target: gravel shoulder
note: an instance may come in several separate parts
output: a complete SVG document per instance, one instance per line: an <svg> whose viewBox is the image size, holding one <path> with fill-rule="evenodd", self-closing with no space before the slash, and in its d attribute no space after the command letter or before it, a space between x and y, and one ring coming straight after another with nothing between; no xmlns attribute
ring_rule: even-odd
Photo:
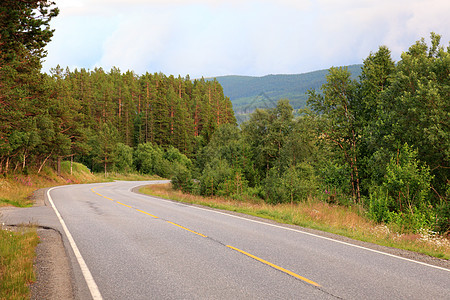
<svg viewBox="0 0 450 300"><path fill-rule="evenodd" d="M36 249L36 257L34 266L36 274L36 282L31 287L31 299L44 299L53 300L66 299L68 300L75 299L74 294L72 268L70 264L69 257L66 251L61 234L57 229L38 227L37 232L40 238L40 242ZM40 189L35 192L33 196L35 202L34 206L46 206L45 195L47 189Z"/></svg>
<svg viewBox="0 0 450 300"><path fill-rule="evenodd" d="M40 238L40 242L36 250L35 270L37 280L31 287L31 299L74 299L74 296L72 284L71 267L63 244L61 234L57 231L52 229L38 228L37 232Z"/></svg>

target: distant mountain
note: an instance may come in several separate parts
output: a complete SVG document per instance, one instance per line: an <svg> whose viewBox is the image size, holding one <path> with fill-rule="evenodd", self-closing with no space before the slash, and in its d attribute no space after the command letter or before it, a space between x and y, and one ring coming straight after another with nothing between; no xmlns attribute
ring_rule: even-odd
<svg viewBox="0 0 450 300"><path fill-rule="evenodd" d="M216 78L223 88L224 94L229 97L233 105L233 109L239 122L246 120L249 114L253 112L256 108L270 108L275 107L277 101L281 99L289 99L292 106L296 109L304 108L307 100L307 91L313 89L318 90L326 82L325 78L329 70L321 70L302 74L288 75L269 75L261 77L241 76L221 76ZM357 79L361 72L362 65L352 65L347 67L353 79Z"/></svg>

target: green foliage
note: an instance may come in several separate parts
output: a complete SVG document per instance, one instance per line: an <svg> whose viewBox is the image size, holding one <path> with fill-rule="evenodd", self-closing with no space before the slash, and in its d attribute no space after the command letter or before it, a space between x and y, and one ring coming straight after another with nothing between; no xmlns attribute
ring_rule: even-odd
<svg viewBox="0 0 450 300"><path fill-rule="evenodd" d="M381 186L374 189L370 196L368 207L368 214L375 220L379 222L395 223L402 229L416 231L422 228L430 228L434 221L433 211L429 206L430 183L432 179L429 168L421 164L417 157L417 151L405 144L396 156L392 157L390 162L386 167L386 174Z"/></svg>
<svg viewBox="0 0 450 300"><path fill-rule="evenodd" d="M195 194L198 192L198 186L194 180L193 181L192 173L189 169L182 165L178 164L177 164L175 169L173 173L174 173L171 179L173 189L180 190L186 193L190 193Z"/></svg>
<svg viewBox="0 0 450 300"><path fill-rule="evenodd" d="M303 163L290 167L280 174L279 169L277 168L273 168L269 171L265 181L266 191L265 189L266 201L269 203L296 203L306 201L308 198L316 196L318 187L318 182L314 173L314 168L304 161Z"/></svg>
<svg viewBox="0 0 450 300"><path fill-rule="evenodd" d="M161 148L154 146L150 143L145 143L143 144L139 144L137 148L134 153L134 160L135 166L137 171L144 174L157 174L157 165L161 163L163 154L163 152Z"/></svg>
<svg viewBox="0 0 450 300"><path fill-rule="evenodd" d="M358 154L359 134L357 126L357 118L356 103L358 102L357 83L351 80L351 75L346 68L331 68L327 77L327 81L322 87L322 95L314 91L310 91L310 96L307 102L315 112L320 115L321 121L319 124L319 134L323 136L322 142L330 144L330 153L336 164L345 165L348 171L350 186L352 193L352 197L355 202L360 203L360 186L358 166Z"/></svg>
<svg viewBox="0 0 450 300"><path fill-rule="evenodd" d="M234 169L225 179L222 183L219 184L217 195L222 196L228 196L237 199L242 199L242 195L247 194L248 183L242 173L238 170Z"/></svg>
<svg viewBox="0 0 450 300"><path fill-rule="evenodd" d="M3 0L0 9L0 43L2 50L0 54L0 58L8 63L21 63L20 58L27 58L27 60L34 60L35 67L39 67L40 59L44 57L46 53L44 50L45 45L49 42L53 34L53 30L49 29L49 21L58 15L59 11L54 2L50 1L34 0L29 1Z"/></svg>
<svg viewBox="0 0 450 300"><path fill-rule="evenodd" d="M366 204L367 206L367 213L370 218L379 223L386 222L384 223L389 223L392 221L391 216L391 211L393 208L393 204L387 193L384 189L380 187L375 187L370 194L369 198Z"/></svg>
<svg viewBox="0 0 450 300"><path fill-rule="evenodd" d="M450 204L447 202L443 202L437 207L436 214L436 220L435 229L436 231L449 234L450 232Z"/></svg>
<svg viewBox="0 0 450 300"><path fill-rule="evenodd" d="M165 151L163 155L163 158L172 163L176 163L186 168L191 168L192 164L191 160L185 155L181 153L178 149L172 146L169 146Z"/></svg>
<svg viewBox="0 0 450 300"><path fill-rule="evenodd" d="M200 195L218 195L219 191L222 191L222 195L223 193L224 185L227 180L233 176L233 170L225 159L215 158L214 160L207 164L201 175L200 180Z"/></svg>
<svg viewBox="0 0 450 300"><path fill-rule="evenodd" d="M113 153L113 155L115 159L114 169L116 172L125 173L129 173L133 171L133 149L129 146L122 143L117 143L114 148Z"/></svg>
<svg viewBox="0 0 450 300"><path fill-rule="evenodd" d="M387 166L385 179L383 183L383 188L388 192L388 196L396 200L396 210L400 211L404 211L408 209L412 212L412 207L420 207L429 201L428 196L430 189L430 183L432 179L429 168L424 165L421 165L417 158L417 151L413 150L406 143L399 152L397 157L392 157L390 162Z"/></svg>

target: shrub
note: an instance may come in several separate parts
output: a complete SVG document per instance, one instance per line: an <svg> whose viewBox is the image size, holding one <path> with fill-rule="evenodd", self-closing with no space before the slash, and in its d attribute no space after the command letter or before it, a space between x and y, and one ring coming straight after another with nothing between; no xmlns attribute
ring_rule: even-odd
<svg viewBox="0 0 450 300"><path fill-rule="evenodd" d="M175 164L174 174L171 179L172 181L172 187L175 189L180 190L186 193L196 194L197 190L197 185L194 181L192 177L192 174L190 170L184 166L179 164Z"/></svg>
<svg viewBox="0 0 450 300"><path fill-rule="evenodd" d="M122 143L117 143L114 149L114 153L113 156L115 159L114 170L118 172L128 173L132 171L133 167L133 149L129 146Z"/></svg>
<svg viewBox="0 0 450 300"><path fill-rule="evenodd" d="M210 163L208 163L202 173L200 180L200 191L201 195L217 195L220 186L228 179L232 176L233 172L226 160L216 158Z"/></svg>
<svg viewBox="0 0 450 300"><path fill-rule="evenodd" d="M442 204L437 207L436 214L435 230L443 234L445 233L449 233L450 235L450 204L447 202L443 202Z"/></svg>
<svg viewBox="0 0 450 300"><path fill-rule="evenodd" d="M158 165L161 163L162 159L163 153L162 149L157 146L154 146L150 143L146 143L142 144L139 144L137 148L134 153L134 159L136 170L142 173L147 174L157 174L156 170ZM163 170L158 170L161 172Z"/></svg>
<svg viewBox="0 0 450 300"><path fill-rule="evenodd" d="M430 188L430 183L433 178L430 174L429 168L416 159L417 155L417 151L405 144L399 152L391 158L390 162L386 167L386 173L381 186L373 187L369 196L368 207L368 213L371 218L376 221L396 224L400 230L412 231L416 231L422 228L431 228L435 220L432 207L429 204L428 200Z"/></svg>

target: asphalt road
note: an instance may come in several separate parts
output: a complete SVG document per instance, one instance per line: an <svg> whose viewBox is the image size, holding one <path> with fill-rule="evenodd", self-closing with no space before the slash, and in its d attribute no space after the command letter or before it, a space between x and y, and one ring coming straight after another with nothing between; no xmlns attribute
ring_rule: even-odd
<svg viewBox="0 0 450 300"><path fill-rule="evenodd" d="M450 270L421 263L322 237L298 230L202 208L138 194L130 192L134 186L146 184L142 182L117 182L103 184L66 186L52 189L49 193L86 265L80 268L74 255L77 251L69 250L75 269L79 297L86 299L92 292L105 299L359 299L450 299ZM90 291L86 287L84 269L92 276Z"/></svg>

